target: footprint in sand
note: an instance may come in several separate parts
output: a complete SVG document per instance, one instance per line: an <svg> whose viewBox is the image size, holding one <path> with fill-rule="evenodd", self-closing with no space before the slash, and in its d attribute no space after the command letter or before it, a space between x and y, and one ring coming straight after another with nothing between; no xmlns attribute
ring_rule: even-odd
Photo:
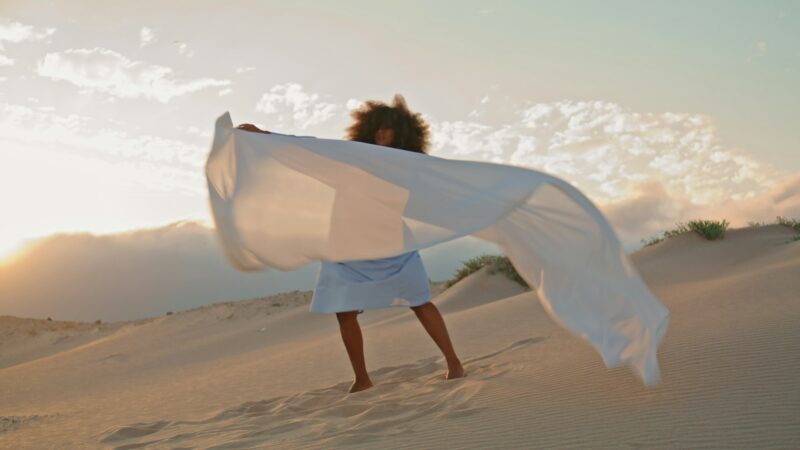
<svg viewBox="0 0 800 450"><path fill-rule="evenodd" d="M22 426L52 416L48 415L28 415L26 416L0 416L0 433L15 430Z"/></svg>
<svg viewBox="0 0 800 450"><path fill-rule="evenodd" d="M124 449L188 445L193 446L201 442L205 446L221 445L227 448L250 448L277 438L299 442L314 439L314 443L326 446L354 444L377 437L412 432L416 423L431 418L457 418L477 413L482 410L473 400L484 389L486 382L511 370L510 363L491 362L499 355L535 344L545 338L532 338L516 342L498 351L465 360L468 372L466 378L444 382L441 377L444 364L439 357L426 358L410 364L381 368L372 373L376 385L371 389L347 396L348 382L286 396L240 404L201 421L161 421L124 426L109 431L101 442L117 445L116 449ZM301 431L303 435L292 435L293 431Z"/></svg>
<svg viewBox="0 0 800 450"><path fill-rule="evenodd" d="M146 423L139 423L132 425L120 427L115 430L102 439L102 442L107 443L114 443L134 438L150 435L162 429L170 423L166 421L158 421L160 422Z"/></svg>

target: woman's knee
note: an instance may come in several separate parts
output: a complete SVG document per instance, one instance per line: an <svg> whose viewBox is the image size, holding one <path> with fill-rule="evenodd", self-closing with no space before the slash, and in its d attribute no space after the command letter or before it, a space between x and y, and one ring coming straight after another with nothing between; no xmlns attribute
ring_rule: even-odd
<svg viewBox="0 0 800 450"><path fill-rule="evenodd" d="M421 305L420 305L409 307L417 314L425 310L429 309L434 305L430 302L428 302Z"/></svg>
<svg viewBox="0 0 800 450"><path fill-rule="evenodd" d="M336 315L338 321L340 325L351 323L357 323L358 321L357 319L358 311L349 311L345 312L337 312Z"/></svg>

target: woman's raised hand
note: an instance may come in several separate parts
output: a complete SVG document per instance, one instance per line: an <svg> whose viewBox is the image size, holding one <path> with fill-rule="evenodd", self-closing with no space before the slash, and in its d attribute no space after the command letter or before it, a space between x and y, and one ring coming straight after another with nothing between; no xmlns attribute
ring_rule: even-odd
<svg viewBox="0 0 800 450"><path fill-rule="evenodd" d="M245 131L256 132L267 134L271 134L271 132L266 130L262 130L252 124L244 123L246 124L241 124L237 126L237 129L240 129Z"/></svg>

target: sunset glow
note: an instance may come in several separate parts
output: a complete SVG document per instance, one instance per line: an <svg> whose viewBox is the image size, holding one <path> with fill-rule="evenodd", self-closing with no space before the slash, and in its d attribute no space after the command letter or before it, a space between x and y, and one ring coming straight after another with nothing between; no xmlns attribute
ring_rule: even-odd
<svg viewBox="0 0 800 450"><path fill-rule="evenodd" d="M793 2L761 4L640 4L629 1L612 16L598 3L487 6L469 2L451 6L420 4L396 11L369 2L334 8L323 2L291 7L272 2L241 8L210 4L199 9L174 2L154 9L126 3L53 5L25 1L6 8L0 27L0 198L6 212L0 226L0 259L9 255L29 240L61 232L113 232L160 225L183 219L210 221L203 172L214 117L229 110L235 120L286 133L341 138L349 120L348 111L368 98L386 99L399 92L431 122L435 156L491 161L536 168L569 180L602 207L616 207L643 195L657 195L668 214L643 221L630 238L651 234L700 209L753 199L785 184L800 168L797 149L800 60L794 50L800 43L800 11ZM740 220L764 220L786 211L777 206L741 215ZM679 26L669 26L669 17L685 19Z"/></svg>

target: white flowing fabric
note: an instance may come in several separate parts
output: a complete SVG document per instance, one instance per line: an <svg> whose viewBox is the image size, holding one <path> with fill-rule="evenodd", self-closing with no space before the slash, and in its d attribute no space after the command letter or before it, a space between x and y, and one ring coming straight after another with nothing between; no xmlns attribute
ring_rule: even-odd
<svg viewBox="0 0 800 450"><path fill-rule="evenodd" d="M272 267L287 272L317 260L342 261L383 258L425 248L469 234L493 242L501 248L555 320L596 348L607 367L630 365L646 386L660 381L656 350L668 324L668 310L651 293L625 254L613 229L592 202L566 181L535 170L495 163L454 160L353 141L252 133L234 128L227 112L217 120L213 145L206 166L210 203L218 234L228 259L240 270L251 271Z"/></svg>

